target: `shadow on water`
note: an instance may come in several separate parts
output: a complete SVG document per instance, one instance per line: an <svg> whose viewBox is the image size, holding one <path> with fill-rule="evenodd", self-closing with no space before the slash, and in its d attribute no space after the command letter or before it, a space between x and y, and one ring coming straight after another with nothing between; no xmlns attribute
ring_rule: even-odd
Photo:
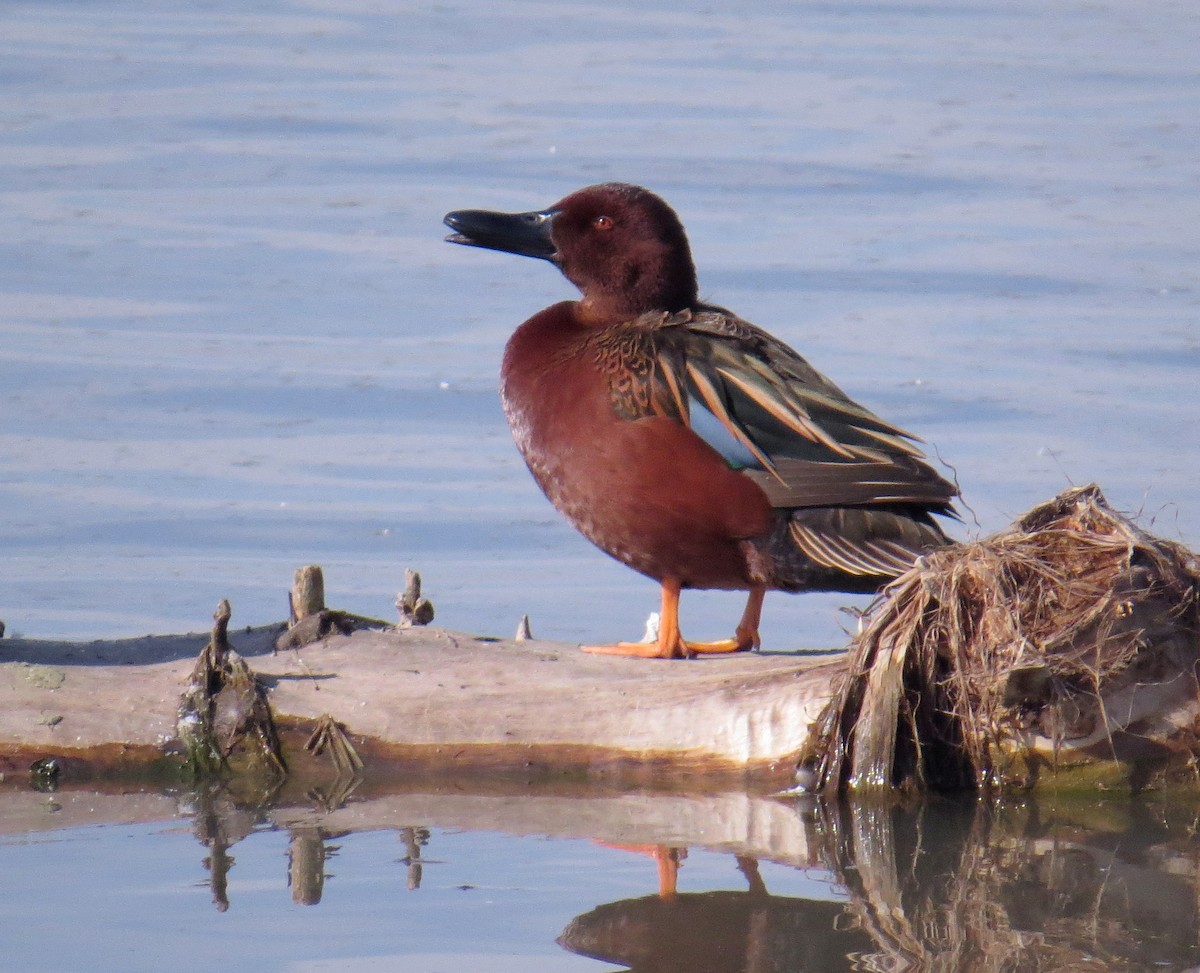
<svg viewBox="0 0 1200 973"><path fill-rule="evenodd" d="M424 868L447 833L480 832L586 840L657 857L660 887L655 893L653 864L645 864L647 895L598 903L567 922L557 941L564 950L642 973L762 971L903 970L967 971L1050 970L1193 970L1200 961L1200 811L1189 797L1104 798L1097 795L988 802L936 800L904 807L864 802L837 804L740 792L647 792L585 785L426 780L382 781L345 778L278 789L222 786L190 792L58 790L54 823L35 821L47 795L9 788L0 792L0 830L10 835L79 825L86 808L87 823L159 821L184 814L199 845L194 883L202 869L217 911L237 909L234 847L266 829L288 835L287 882L293 905L319 906L336 844L359 832L393 832L402 844L406 887L420 890ZM687 892L689 850L728 856L739 887ZM835 897L813 898L773 892L769 886L794 869L819 876Z"/></svg>

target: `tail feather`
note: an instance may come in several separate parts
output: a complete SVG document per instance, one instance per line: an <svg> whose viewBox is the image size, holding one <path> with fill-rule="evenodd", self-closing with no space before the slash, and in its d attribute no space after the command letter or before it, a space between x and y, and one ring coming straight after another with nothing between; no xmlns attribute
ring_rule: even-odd
<svg viewBox="0 0 1200 973"><path fill-rule="evenodd" d="M788 511L772 544L774 584L784 589L866 591L875 590L910 568L923 553L953 543L925 510L902 507L825 507Z"/></svg>

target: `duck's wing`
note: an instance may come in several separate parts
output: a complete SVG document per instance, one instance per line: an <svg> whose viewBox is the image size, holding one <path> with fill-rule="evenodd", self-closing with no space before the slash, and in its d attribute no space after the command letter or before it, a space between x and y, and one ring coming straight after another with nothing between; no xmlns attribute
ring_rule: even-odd
<svg viewBox="0 0 1200 973"><path fill-rule="evenodd" d="M637 335L640 364L625 373L633 378L613 394L636 413L669 415L685 423L765 490L774 507L785 508L909 505L932 512L949 513L957 490L925 461L916 438L859 405L783 342L723 309L706 307L695 311L647 315L630 324L626 342Z"/></svg>

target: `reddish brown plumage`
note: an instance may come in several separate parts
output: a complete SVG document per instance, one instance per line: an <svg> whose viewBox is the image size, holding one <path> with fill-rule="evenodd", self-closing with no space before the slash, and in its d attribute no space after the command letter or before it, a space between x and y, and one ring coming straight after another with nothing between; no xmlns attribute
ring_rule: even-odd
<svg viewBox="0 0 1200 973"><path fill-rule="evenodd" d="M677 577L684 587L742 589L752 586L740 541L769 533L773 524L770 505L761 488L729 467L718 453L674 419L651 414L631 421L614 413L608 377L597 363L603 351L597 347L595 325L582 321L578 302L563 302L538 313L515 331L506 348L501 373L501 396L514 438L536 480L553 504L592 542L630 567L656 579Z"/></svg>
<svg viewBox="0 0 1200 973"><path fill-rule="evenodd" d="M699 303L690 250L679 218L660 198L639 187L610 183L578 191L543 212L519 214L461 211L447 215L451 241L548 259L582 290L582 300L547 307L518 328L506 346L500 392L514 438L537 482L557 509L602 550L663 584L663 617L657 646L602 646L601 651L669 656L755 647L761 598L766 589L870 591L901 572L921 551L949 542L930 514L951 514L956 489L927 465L907 434L860 407L786 345L726 310ZM735 639L720 643L688 643L678 634L678 591L687 587L745 589L751 595Z"/></svg>

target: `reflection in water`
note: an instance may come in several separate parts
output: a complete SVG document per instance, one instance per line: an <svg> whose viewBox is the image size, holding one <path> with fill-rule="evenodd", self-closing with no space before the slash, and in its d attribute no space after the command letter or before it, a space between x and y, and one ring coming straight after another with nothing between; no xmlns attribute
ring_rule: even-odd
<svg viewBox="0 0 1200 973"><path fill-rule="evenodd" d="M235 792L217 783L197 791L191 796L194 803L193 832L209 852L201 862L208 874L214 904L220 913L229 910L228 884L230 871L236 863L228 848L266 826L271 826L274 791L249 794ZM318 905L321 900L327 875L326 864L340 848L329 841L349 834L351 829L332 830L319 823L320 819L345 805L362 779L340 778L330 786L309 788L305 796L313 805L310 819L283 825L289 834L287 883L296 905ZM407 867L406 887L410 890L420 889L423 864L430 862L421 852L430 841L430 829L418 826L404 826L397 829L406 854L398 861Z"/></svg>
<svg viewBox="0 0 1200 973"><path fill-rule="evenodd" d="M213 902L218 911L224 912L229 909L228 886L228 875L236 860L227 852L230 847L253 832L262 823L262 814L223 789L213 788L199 791L194 795L196 808L192 827L197 838L210 852L201 862L208 873Z"/></svg>
<svg viewBox="0 0 1200 973"><path fill-rule="evenodd" d="M694 845L730 849L730 888L701 892L679 891L675 882L688 853L683 844L613 842L596 808L612 811L613 796L362 794L346 787L336 807L328 791L306 793L304 801L282 801L277 794L234 795L216 790L195 796L194 833L207 849L204 860L217 910L228 910L233 845L265 825L289 832L288 876L293 902L314 906L321 901L332 841L357 830L393 829L402 845L407 889L419 891L431 829L404 823L416 819L443 826L595 838L610 846L651 854L659 864L659 893L600 904L569 921L558 942L567 950L644 973L811 970L1072 971L1187 970L1200 965L1200 811L1189 801L1113 800L940 801L903 808L872 803L791 805L754 798L748 820L766 813L773 827L740 843L697 830ZM757 866L760 860L793 867L824 869L847 896L842 903L773 894ZM637 809L679 820L679 797L642 795ZM730 818L732 832L753 830Z"/></svg>
<svg viewBox="0 0 1200 973"><path fill-rule="evenodd" d="M407 866L407 873L406 888L411 891L419 889L423 872L423 864L426 860L422 857L421 848L429 844L430 832L426 827L409 827L400 828L400 836L405 845L407 855L399 861Z"/></svg>
<svg viewBox="0 0 1200 973"><path fill-rule="evenodd" d="M290 828L288 883L291 889L293 902L299 905L319 905L324 886L326 861L336 853L338 846L326 845L328 836L322 828L314 826Z"/></svg>
<svg viewBox="0 0 1200 973"><path fill-rule="evenodd" d="M1197 925L1196 812L1189 806L1154 808L1138 801L1123 805L1115 815L1100 803L1086 801L1049 810L1033 802L1011 806L932 804L911 813L870 805L843 807L822 817L829 833L825 847L831 871L850 893L849 913L874 942L874 950L861 958L864 969L981 970L1181 970L1200 960Z"/></svg>
<svg viewBox="0 0 1200 973"><path fill-rule="evenodd" d="M639 973L754 973L851 970L850 954L868 949L871 941L861 930L842 927L843 906L838 903L769 895L753 860L739 859L739 866L750 882L748 892L723 891L653 896L604 904L572 920L558 941L570 951L611 963L620 963Z"/></svg>
<svg viewBox="0 0 1200 973"><path fill-rule="evenodd" d="M846 904L771 896L750 859L737 860L749 883L749 891L659 895L604 904L570 922L559 942L574 953L627 966L638 973L835 970L987 971L1068 970L1072 971L1191 970L1200 959L1196 834L1200 815L1185 810L1186 821L1134 802L1109 821L1088 804L1044 813L1032 802L1010 807L971 803L929 805L910 811L867 803L817 809L811 819L820 852L832 876L850 895Z"/></svg>

